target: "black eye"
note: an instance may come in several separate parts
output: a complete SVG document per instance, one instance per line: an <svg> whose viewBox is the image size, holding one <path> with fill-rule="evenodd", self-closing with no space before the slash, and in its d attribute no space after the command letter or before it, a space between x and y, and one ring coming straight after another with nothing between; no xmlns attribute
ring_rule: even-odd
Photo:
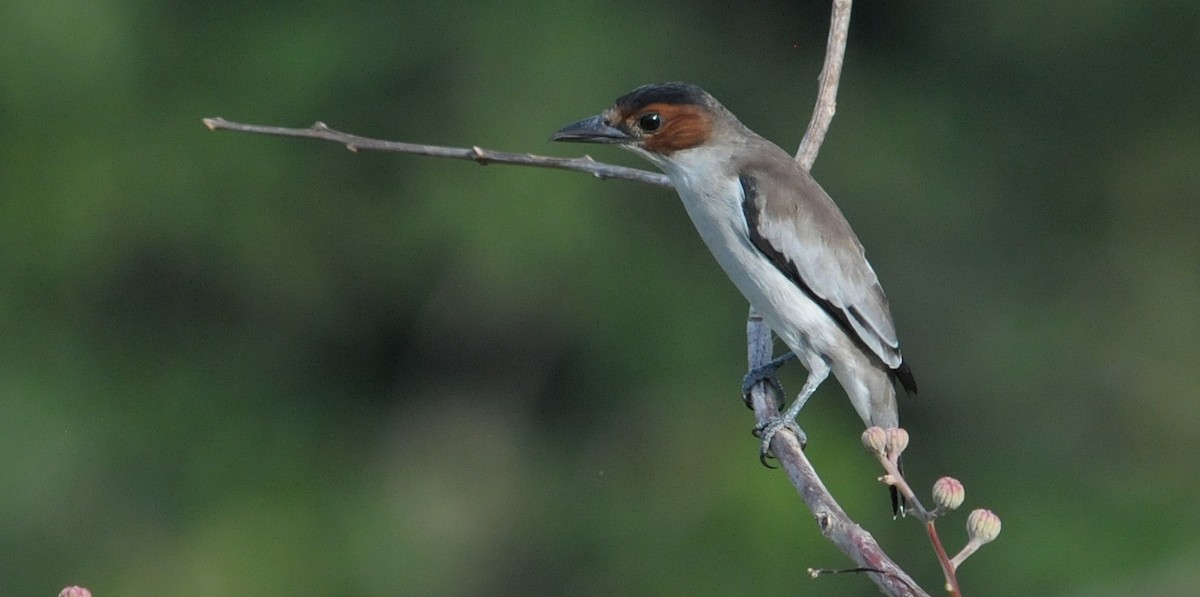
<svg viewBox="0 0 1200 597"><path fill-rule="evenodd" d="M638 121L638 125L643 131L650 132L657 130L661 125L661 118L659 114L654 112L650 112L640 117Z"/></svg>

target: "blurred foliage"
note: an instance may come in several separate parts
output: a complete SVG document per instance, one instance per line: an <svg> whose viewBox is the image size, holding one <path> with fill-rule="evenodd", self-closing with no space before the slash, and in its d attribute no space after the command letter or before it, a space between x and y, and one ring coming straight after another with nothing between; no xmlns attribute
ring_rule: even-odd
<svg viewBox="0 0 1200 597"><path fill-rule="evenodd" d="M205 131L202 116L299 127L317 120L368 136L596 158L645 167L617 150L549 145L549 133L641 83L685 79L704 85L758 132L794 148L808 118L827 27L827 2L744 4L680 2L528 3L6 1L0 7L0 595L47 595L76 582L100 595L603 595L870 594L868 581L850 575L807 580L804 568L846 565L820 535L782 475L761 469L737 390L744 365L744 302L708 257L671 192L568 173L346 151L332 144ZM921 487L948 473L966 483L968 508L990 507L1004 519L1004 533L961 570L968 595L1174 595L1192 593L1200 580L1195 447L1200 440L1200 241L1200 77L1200 13L1194 0L966 3L858 3L836 121L814 171L854 223L883 281L923 395L904 404L910 477ZM877 472L857 441L860 425L833 382L804 411L811 456L845 506L932 592L941 578L918 524L891 521ZM966 538L954 516L942 524L952 549ZM784 374L793 390L804 375L798 368Z"/></svg>

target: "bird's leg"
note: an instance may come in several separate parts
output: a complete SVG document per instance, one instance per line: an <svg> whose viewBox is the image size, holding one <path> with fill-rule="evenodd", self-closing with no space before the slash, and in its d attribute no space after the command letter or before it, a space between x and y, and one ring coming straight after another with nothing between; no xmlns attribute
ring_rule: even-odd
<svg viewBox="0 0 1200 597"><path fill-rule="evenodd" d="M797 397L786 411L778 416L772 417L762 424L755 428L755 435L761 439L760 452L760 459L765 466L769 466L766 459L770 453L770 444L775 434L785 427L796 433L802 447L806 444L806 436L795 420L803 406L828 375L831 369L830 365L822 358L816 358L814 363L806 363L809 369L809 374L804 385Z"/></svg>
<svg viewBox="0 0 1200 597"><path fill-rule="evenodd" d="M777 406L782 407L784 392L782 385L775 373L783 365L797 358L794 352L790 351L769 362L751 370L744 376L742 384L742 397L748 408L753 408L750 394L754 385L761 381L766 381L777 390L780 402Z"/></svg>

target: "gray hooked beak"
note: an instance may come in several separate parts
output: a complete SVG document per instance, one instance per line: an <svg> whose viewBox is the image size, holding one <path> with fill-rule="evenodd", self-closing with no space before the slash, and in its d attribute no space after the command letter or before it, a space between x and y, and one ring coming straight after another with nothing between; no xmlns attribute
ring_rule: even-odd
<svg viewBox="0 0 1200 597"><path fill-rule="evenodd" d="M602 115L595 115L566 126L555 132L551 137L550 141L577 142L584 142L608 144L617 144L631 141L632 137L605 122Z"/></svg>

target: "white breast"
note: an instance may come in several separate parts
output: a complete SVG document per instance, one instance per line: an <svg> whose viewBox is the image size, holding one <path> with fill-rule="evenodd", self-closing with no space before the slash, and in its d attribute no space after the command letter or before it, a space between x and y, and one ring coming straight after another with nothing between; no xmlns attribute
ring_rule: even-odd
<svg viewBox="0 0 1200 597"><path fill-rule="evenodd" d="M726 172L720 157L701 148L689 150L685 160L676 154L671 163L660 163L671 178L699 234L730 279L782 340L798 354L814 350L823 355L852 348L847 337L839 330L830 317L751 243L743 208L744 191L736 174Z"/></svg>

